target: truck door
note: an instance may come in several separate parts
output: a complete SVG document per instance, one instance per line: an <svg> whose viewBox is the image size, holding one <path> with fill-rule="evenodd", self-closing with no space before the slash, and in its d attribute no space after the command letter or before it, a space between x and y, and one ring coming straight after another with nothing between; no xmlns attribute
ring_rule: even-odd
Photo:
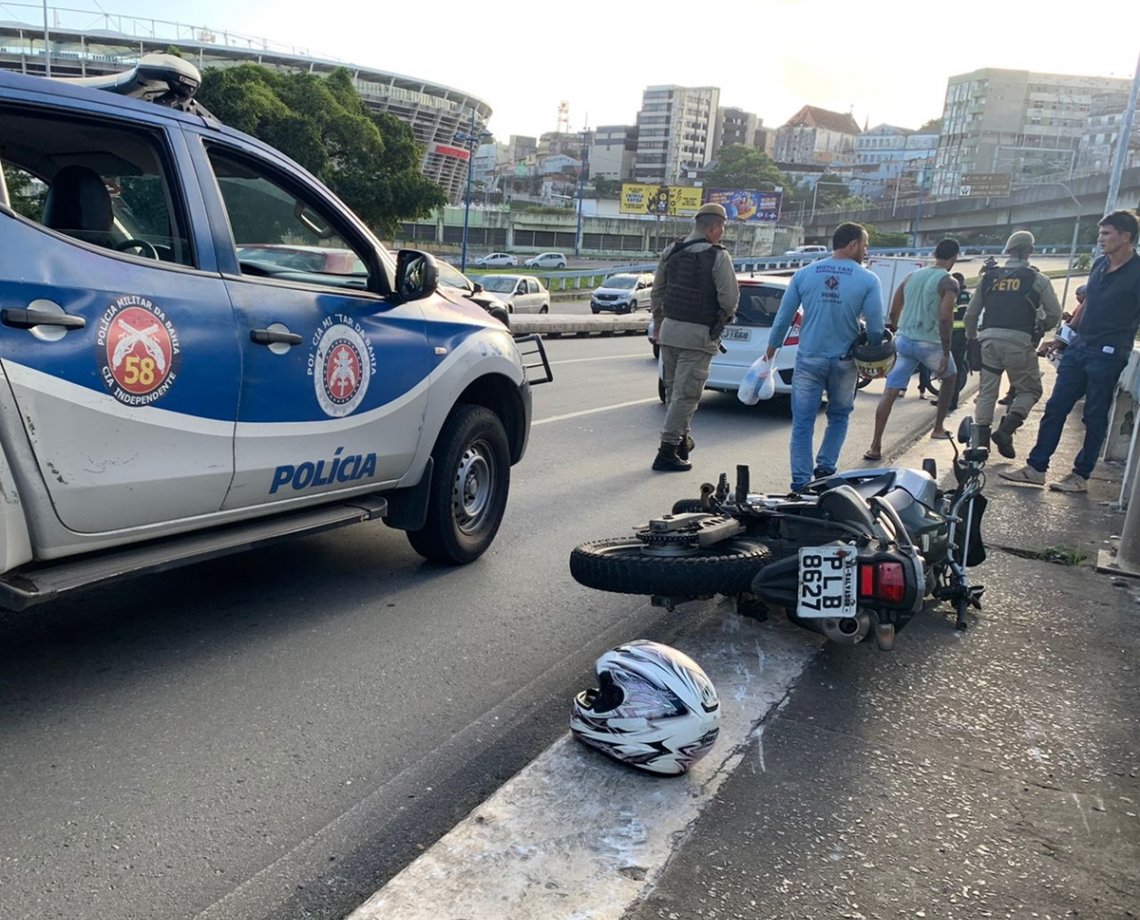
<svg viewBox="0 0 1140 920"><path fill-rule="evenodd" d="M222 279L199 262L191 226L202 205L195 189L178 179L187 156L180 132L158 113L151 122L134 114L130 123L92 112L90 103L78 109L0 102L0 143L12 212L0 212L0 359L38 469L22 475L38 476L62 525L80 533L106 532L219 511L232 475L232 451L239 378L239 353L229 301Z"/></svg>
<svg viewBox="0 0 1140 920"><path fill-rule="evenodd" d="M216 233L219 258L238 325L243 367L235 446L235 477L225 504L226 509L306 498L321 493L393 484L409 470L422 434L431 365L422 310L414 304L395 305L384 295L393 280L380 249L330 195L286 162L270 159L262 150L204 135L195 154L212 177L218 212L228 216L228 225Z"/></svg>

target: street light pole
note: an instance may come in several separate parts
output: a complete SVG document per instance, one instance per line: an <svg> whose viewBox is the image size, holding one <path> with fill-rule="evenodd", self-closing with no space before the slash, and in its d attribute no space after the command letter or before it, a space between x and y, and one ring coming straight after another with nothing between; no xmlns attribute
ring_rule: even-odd
<svg viewBox="0 0 1140 920"><path fill-rule="evenodd" d="M481 140L485 137L491 136L489 132L482 132L476 133L475 128L476 110L471 108L470 132L457 132L454 136L455 140L464 144L468 152L465 202L460 271L465 273L468 247L469 215L471 204L471 190L474 154Z"/></svg>
<svg viewBox="0 0 1140 920"><path fill-rule="evenodd" d="M45 67L45 77L51 78L51 65L49 39L49 13L47 0L43 0L44 41Z"/></svg>
<svg viewBox="0 0 1140 920"><path fill-rule="evenodd" d="M582 240L583 205L584 189L588 167L588 147L586 143L588 132L588 123L580 135L580 158L578 192L577 219L575 242L575 258L580 257Z"/></svg>

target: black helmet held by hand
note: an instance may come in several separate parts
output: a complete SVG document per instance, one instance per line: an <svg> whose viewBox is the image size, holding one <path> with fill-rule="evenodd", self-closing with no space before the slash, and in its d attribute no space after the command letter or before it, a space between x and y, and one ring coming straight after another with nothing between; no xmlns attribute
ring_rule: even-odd
<svg viewBox="0 0 1140 920"><path fill-rule="evenodd" d="M896 359L896 349L891 331L884 328L882 342L871 344L865 329L860 334L852 349L852 357L861 375L873 379L885 377L893 367Z"/></svg>

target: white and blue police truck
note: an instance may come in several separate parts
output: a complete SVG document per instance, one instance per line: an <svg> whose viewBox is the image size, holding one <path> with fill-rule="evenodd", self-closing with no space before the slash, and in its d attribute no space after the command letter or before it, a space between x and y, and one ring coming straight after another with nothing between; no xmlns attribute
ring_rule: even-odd
<svg viewBox="0 0 1140 920"><path fill-rule="evenodd" d="M15 610L106 580L185 563L285 537L378 518L404 531L422 556L457 565L477 559L495 538L506 508L511 468L525 453L531 418L531 384L550 380L550 369L538 337L516 340L504 326L464 297L437 291L437 269L431 255L409 249L392 255L348 208L304 169L260 141L223 126L192 99L200 78L193 66L175 56L149 55L129 74L69 82L0 72L0 606Z"/></svg>

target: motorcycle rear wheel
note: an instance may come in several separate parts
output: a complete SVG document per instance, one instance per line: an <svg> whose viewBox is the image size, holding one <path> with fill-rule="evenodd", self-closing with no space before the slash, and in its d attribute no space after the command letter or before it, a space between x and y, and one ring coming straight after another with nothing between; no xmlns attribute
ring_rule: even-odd
<svg viewBox="0 0 1140 920"><path fill-rule="evenodd" d="M672 597L697 597L718 594L733 595L748 591L754 575L772 558L768 547L751 541L727 540L710 547L699 549L691 555L664 556L645 553L643 544L635 538L619 537L582 543L572 551L570 559L571 573L575 580L588 587L618 593Z"/></svg>

